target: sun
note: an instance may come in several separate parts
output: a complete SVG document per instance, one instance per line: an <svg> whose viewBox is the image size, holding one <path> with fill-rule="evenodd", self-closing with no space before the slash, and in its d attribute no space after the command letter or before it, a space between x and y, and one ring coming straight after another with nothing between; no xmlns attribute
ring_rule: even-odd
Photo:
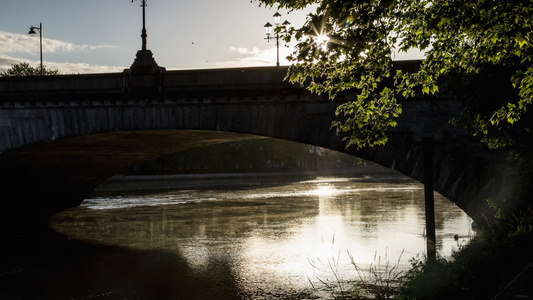
<svg viewBox="0 0 533 300"><path fill-rule="evenodd" d="M314 43L323 51L325 51L327 50L327 46L330 40L330 37L326 34L324 33L322 33L317 35L312 39L314 39Z"/></svg>

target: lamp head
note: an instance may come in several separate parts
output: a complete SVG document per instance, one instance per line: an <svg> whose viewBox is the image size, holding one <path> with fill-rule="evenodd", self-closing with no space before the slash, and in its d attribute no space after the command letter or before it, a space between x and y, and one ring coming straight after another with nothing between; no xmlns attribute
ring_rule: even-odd
<svg viewBox="0 0 533 300"><path fill-rule="evenodd" d="M34 36L36 35L35 29L34 27L30 27L30 32L29 30L28 34L33 37Z"/></svg>
<svg viewBox="0 0 533 300"><path fill-rule="evenodd" d="M265 26L264 25L266 35L269 36L272 34L272 26L273 28L272 24L268 23L266 23Z"/></svg>
<svg viewBox="0 0 533 300"><path fill-rule="evenodd" d="M285 30L289 30L289 28L291 24L291 23L286 20L285 20L282 25L285 29Z"/></svg>
<svg viewBox="0 0 533 300"><path fill-rule="evenodd" d="M281 23L281 14L278 13L280 12L276 12L273 16L274 18L274 22L276 26L279 26Z"/></svg>

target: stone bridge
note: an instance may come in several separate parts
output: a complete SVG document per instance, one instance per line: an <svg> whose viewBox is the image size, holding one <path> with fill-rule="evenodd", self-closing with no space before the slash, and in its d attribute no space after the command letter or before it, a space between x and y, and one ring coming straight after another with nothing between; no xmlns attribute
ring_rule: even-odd
<svg viewBox="0 0 533 300"><path fill-rule="evenodd" d="M459 206L478 222L483 221L487 198L510 197L521 190L513 167L499 153L490 151L448 121L461 112L461 102L452 97L432 98L421 97L402 102L403 112L396 128L390 131L390 140L385 146L358 150L354 148L346 149L341 137L329 128L335 117L336 106L356 95L346 94L332 102L324 96L312 95L302 87L283 81L288 68L282 67L168 71L150 75L128 73L7 78L0 78L0 160L1 210L4 215L15 216L21 223L34 219L45 219L53 213L79 204L90 191L105 179L132 165L164 154L213 143L261 137L271 137L319 146L351 154L385 166L421 182L424 177L422 147L422 139L434 140L433 178L435 190ZM398 63L399 68L414 68L417 62Z"/></svg>

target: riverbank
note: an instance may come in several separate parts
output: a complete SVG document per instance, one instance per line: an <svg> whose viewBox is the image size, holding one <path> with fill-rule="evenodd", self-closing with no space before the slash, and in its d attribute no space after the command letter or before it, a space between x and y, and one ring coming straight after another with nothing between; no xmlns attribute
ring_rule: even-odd
<svg viewBox="0 0 533 300"><path fill-rule="evenodd" d="M461 247L449 260L439 259L434 265L429 265L424 261L414 261L411 269L406 275L400 299L434 300L455 299L480 299L493 300L516 299L533 299L533 237L533 226L529 223L532 219L522 218L521 221L526 223L511 227L509 223L503 223L491 231L487 229L468 244Z"/></svg>
<svg viewBox="0 0 533 300"><path fill-rule="evenodd" d="M177 179L202 179L211 178L215 179L226 178L237 178L258 177L278 177L307 176L312 177L332 175L349 175L356 176L382 174L399 174L392 170L378 165L372 164L370 165L363 165L351 167L347 167L332 169L308 171L288 171L258 172L241 172L219 173L199 173L177 174L145 174L141 175L125 174L118 174L109 179L109 181L124 180L154 180Z"/></svg>
<svg viewBox="0 0 533 300"><path fill-rule="evenodd" d="M182 188L192 188L206 186L218 186L233 185L238 179L243 186L247 186L267 183L274 184L279 181L286 181L290 179L295 181L308 180L323 176L347 176L357 178L360 180L371 180L379 175L381 181L383 176L400 179L403 175L379 165L362 165L348 168L342 168L326 170L310 171L241 172L229 173L205 173L183 174L118 174L109 179L96 188L93 194L97 194L102 192L119 191L150 190L160 190Z"/></svg>
<svg viewBox="0 0 533 300"><path fill-rule="evenodd" d="M529 299L533 299L533 261L515 278L505 287L503 291L498 294L493 300L521 299L525 300Z"/></svg>

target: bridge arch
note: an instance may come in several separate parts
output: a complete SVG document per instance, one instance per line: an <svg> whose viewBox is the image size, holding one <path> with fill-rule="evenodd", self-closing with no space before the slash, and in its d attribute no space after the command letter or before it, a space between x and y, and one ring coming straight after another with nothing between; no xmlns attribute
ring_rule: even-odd
<svg viewBox="0 0 533 300"><path fill-rule="evenodd" d="M0 78L0 179L4 184L4 194L10 196L2 204L8 211L21 210L29 204L44 215L81 203L85 195L98 183L124 168L126 163L147 159L158 153L165 153L193 146L192 139L197 145L262 136L278 138L323 147L357 156L392 169L423 183L422 138L432 138L436 143L433 175L436 190L468 213L475 221L482 222L487 208L485 200L490 197L510 197L521 192L514 167L506 161L501 153L488 151L458 128L449 125L449 120L461 112L460 102L452 97L437 99L420 98L402 103L404 112L398 121L399 126L389 132L390 140L385 146L366 149L345 148L342 138L330 129L331 122L336 119L334 112L341 101L349 100L350 94L333 102L325 97L310 94L302 88L283 81L287 69L278 68L263 68L178 71L152 75L108 74L69 76L54 76L42 78Z"/></svg>

